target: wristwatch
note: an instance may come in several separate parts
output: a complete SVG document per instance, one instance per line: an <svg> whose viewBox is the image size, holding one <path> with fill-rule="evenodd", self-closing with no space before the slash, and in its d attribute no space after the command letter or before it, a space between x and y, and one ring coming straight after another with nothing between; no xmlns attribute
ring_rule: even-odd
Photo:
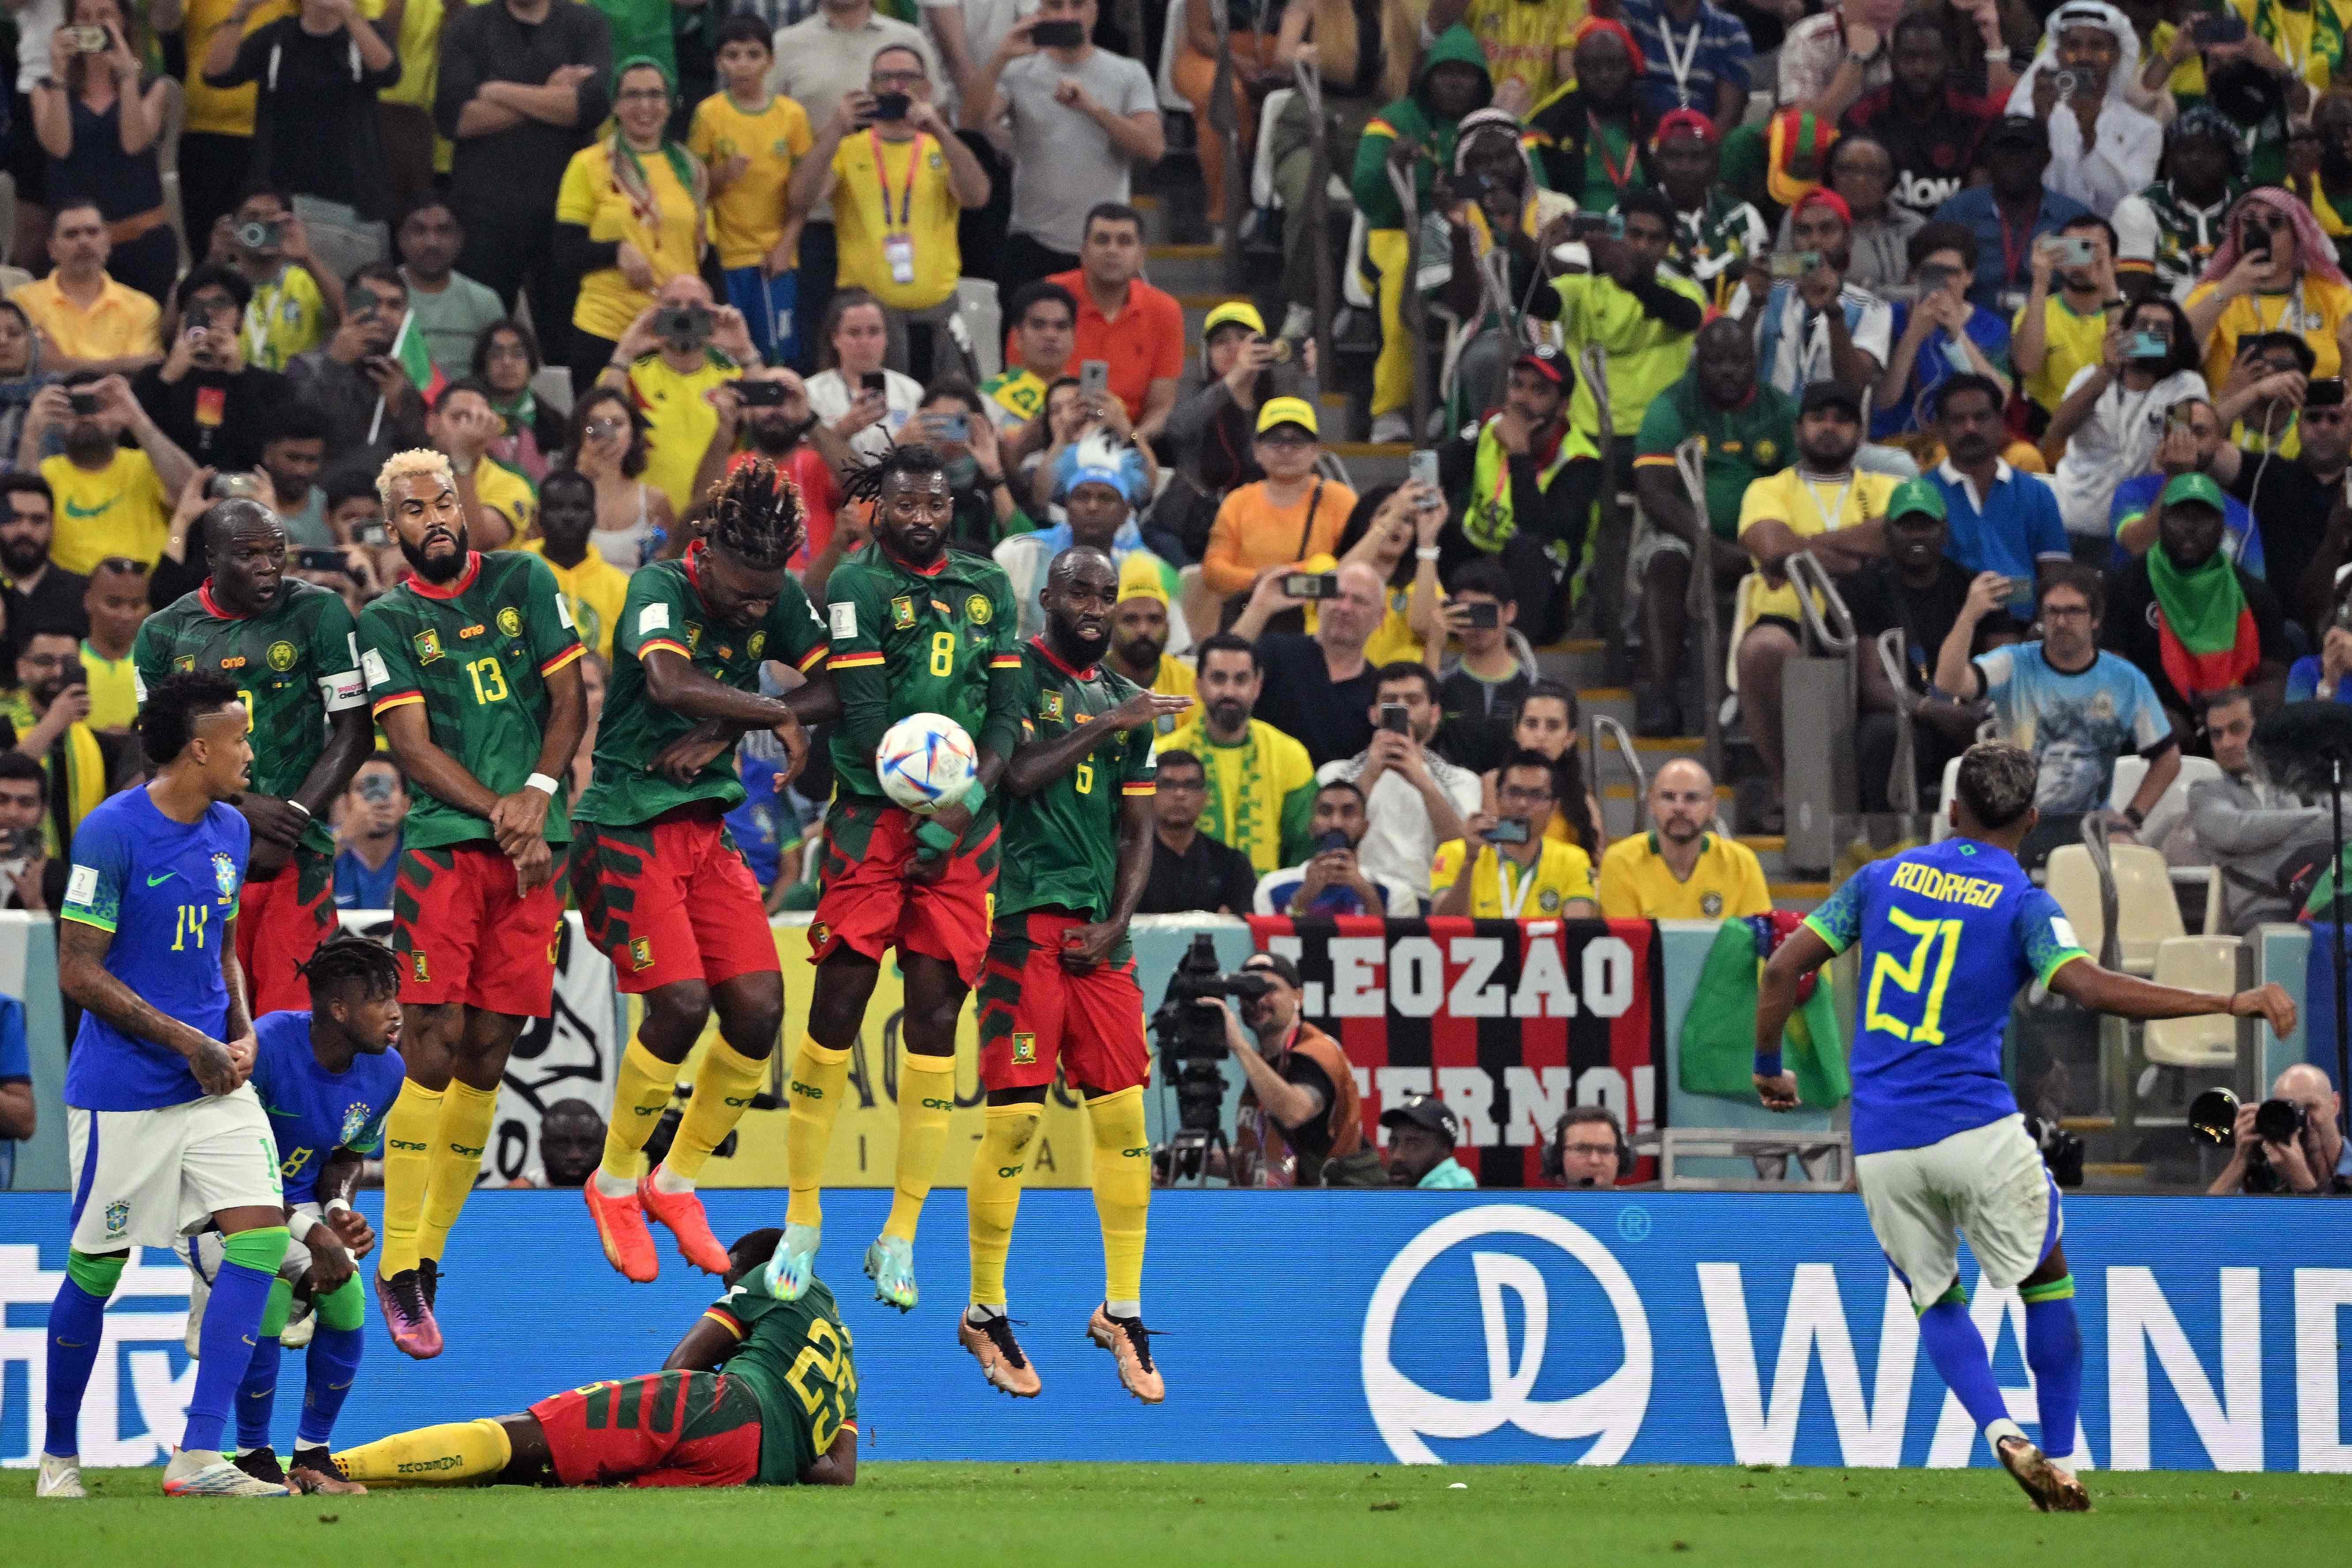
<svg viewBox="0 0 2352 1568"><path fill-rule="evenodd" d="M1989 48L1983 51L1981 58L1987 66L2008 65L2012 61L2012 53L2008 47L2004 47L1997 50Z"/></svg>
<svg viewBox="0 0 2352 1568"><path fill-rule="evenodd" d="M2146 815L2136 806L2128 805L2122 809L2121 814L2125 819L2136 831L2145 826Z"/></svg>

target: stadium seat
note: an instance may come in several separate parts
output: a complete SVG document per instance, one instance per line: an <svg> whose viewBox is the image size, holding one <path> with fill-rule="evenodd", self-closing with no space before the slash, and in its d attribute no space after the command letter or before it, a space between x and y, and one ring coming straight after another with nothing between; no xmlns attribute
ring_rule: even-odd
<svg viewBox="0 0 2352 1568"><path fill-rule="evenodd" d="M1250 194L1252 205L1265 211L1279 210L1283 205L1274 184L1274 166L1273 148L1276 126L1281 112L1297 95L1296 88L1283 88L1268 92L1262 106L1256 141L1252 162Z"/></svg>
<svg viewBox="0 0 2352 1568"><path fill-rule="evenodd" d="M2135 836L2143 843L2157 847L2174 830L2187 812L2189 790L2200 780L2219 780L2222 775L2218 764L2209 758L2183 756L2176 778L2149 810L2141 831ZM2109 801L2110 809L2120 810L2131 801L2144 782L2147 764L2142 757L2127 756L2117 759Z"/></svg>
<svg viewBox="0 0 2352 1568"><path fill-rule="evenodd" d="M998 287L995 280L966 277L957 280L957 312L969 336L969 349L977 363L977 375L983 381L1001 373L1004 336Z"/></svg>
<svg viewBox="0 0 2352 1568"><path fill-rule="evenodd" d="M2120 968L2144 977L2153 970L2158 947L2167 939L2184 937L2186 932L2163 855L2145 846L2118 843L2109 848L2116 887ZM2052 851L2047 863L2045 887L2065 912L2083 948L2096 960L2102 952L2105 932L2097 872L2088 847L2066 844Z"/></svg>
<svg viewBox="0 0 2352 1568"><path fill-rule="evenodd" d="M1950 835L1949 803L1954 799L1961 757L1955 756L1947 760L1943 770L1936 810L1931 827L1931 842L1939 841Z"/></svg>
<svg viewBox="0 0 2352 1568"><path fill-rule="evenodd" d="M1158 101L1162 111L1192 115L1193 106L1177 89L1172 73L1172 66L1185 37L1185 0L1171 0L1167 12L1156 84ZM1213 134L1204 124L1199 130L1202 135Z"/></svg>
<svg viewBox="0 0 2352 1568"><path fill-rule="evenodd" d="M1340 279L1343 302L1358 310L1374 310L1377 303L1364 276L1368 227L1361 211L1357 209L1352 216L1346 258Z"/></svg>
<svg viewBox="0 0 2352 1568"><path fill-rule="evenodd" d="M2160 1066L2196 1068L2234 1068L2238 1060L2240 1021L2222 1015L2148 1021L2144 1027L2144 1052L2148 1062ZM2223 936L2182 936L2163 940L2158 946L2150 975L2155 984L2225 994L2241 989L2241 956L2244 945L2238 938Z"/></svg>

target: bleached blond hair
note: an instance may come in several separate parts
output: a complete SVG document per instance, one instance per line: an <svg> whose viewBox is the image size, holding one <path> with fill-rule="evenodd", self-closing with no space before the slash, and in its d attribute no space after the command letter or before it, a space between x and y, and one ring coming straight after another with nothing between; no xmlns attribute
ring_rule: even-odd
<svg viewBox="0 0 2352 1568"><path fill-rule="evenodd" d="M376 482L380 500L389 514L394 505L393 488L395 481L407 476L434 475L455 490L455 473L449 458L439 451L428 448L398 451L383 465Z"/></svg>

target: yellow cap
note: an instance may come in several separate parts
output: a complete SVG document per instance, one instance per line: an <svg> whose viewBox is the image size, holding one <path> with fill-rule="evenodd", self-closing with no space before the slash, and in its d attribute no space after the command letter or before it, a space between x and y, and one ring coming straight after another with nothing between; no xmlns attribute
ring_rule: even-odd
<svg viewBox="0 0 2352 1568"><path fill-rule="evenodd" d="M1265 331L1263 317L1256 308L1247 300L1227 301L1212 309L1205 319L1202 330L1202 339L1204 342L1220 326L1237 323L1244 325L1255 334L1264 336Z"/></svg>
<svg viewBox="0 0 2352 1568"><path fill-rule="evenodd" d="M1315 408L1303 398L1285 396L1270 399L1262 406L1255 426L1257 435L1264 435L1277 425L1297 424L1319 438L1319 425Z"/></svg>
<svg viewBox="0 0 2352 1568"><path fill-rule="evenodd" d="M1138 550L1129 552L1120 565L1117 601L1121 602L1137 597L1154 598L1165 606L1171 605L1170 597L1161 577L1161 563L1147 551Z"/></svg>

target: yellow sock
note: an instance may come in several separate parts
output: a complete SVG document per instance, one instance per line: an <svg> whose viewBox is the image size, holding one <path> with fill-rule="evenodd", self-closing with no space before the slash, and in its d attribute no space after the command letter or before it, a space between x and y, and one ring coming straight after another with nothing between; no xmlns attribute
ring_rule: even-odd
<svg viewBox="0 0 2352 1568"><path fill-rule="evenodd" d="M494 1121L498 1090L477 1089L453 1078L446 1094L436 1136L430 1152L431 1176L416 1243L421 1256L437 1260L478 1174Z"/></svg>
<svg viewBox="0 0 2352 1568"><path fill-rule="evenodd" d="M603 1173L621 1181L635 1182L638 1175L639 1154L669 1101L681 1066L661 1060L644 1045L641 1037L630 1041L620 1064L602 1164Z"/></svg>
<svg viewBox="0 0 2352 1568"><path fill-rule="evenodd" d="M1106 1272L1106 1301L1116 1304L1139 1303L1150 1184L1150 1164L1142 1089L1139 1086L1087 1102L1093 1138L1092 1173L1095 1200L1103 1236Z"/></svg>
<svg viewBox="0 0 2352 1568"><path fill-rule="evenodd" d="M814 1226L821 1223L821 1194L831 1131L846 1093L850 1051L824 1047L804 1034L793 1062L789 1091L787 1171L789 1189L787 1224Z"/></svg>
<svg viewBox="0 0 2352 1568"><path fill-rule="evenodd" d="M955 1073L952 1058L908 1055L902 1058L898 1081L899 1136L896 1165L895 1197L882 1235L912 1242L927 1194L937 1177L948 1140L955 1094Z"/></svg>
<svg viewBox="0 0 2352 1568"><path fill-rule="evenodd" d="M1041 1119L1042 1106L1026 1102L988 1106L984 1131L975 1152L967 1198L972 1303L1003 1308L1007 1302L1005 1274L1011 1235L1016 1215L1030 1146Z"/></svg>
<svg viewBox="0 0 2352 1568"><path fill-rule="evenodd" d="M430 1156L444 1102L445 1091L429 1089L412 1079L404 1081L384 1121L383 1187L383 1234L378 1268L385 1279L416 1268L419 1262L418 1232L425 1203L431 1163Z"/></svg>
<svg viewBox="0 0 2352 1568"><path fill-rule="evenodd" d="M690 1099L663 1167L672 1176L697 1181L712 1152L735 1128L769 1070L769 1059L748 1058L721 1038L713 1038L706 1049Z"/></svg>
<svg viewBox="0 0 2352 1568"><path fill-rule="evenodd" d="M511 1459L511 1443L505 1431L496 1421L485 1419L426 1426L391 1436L332 1456L344 1478L373 1489L471 1484L489 1480L503 1471Z"/></svg>

